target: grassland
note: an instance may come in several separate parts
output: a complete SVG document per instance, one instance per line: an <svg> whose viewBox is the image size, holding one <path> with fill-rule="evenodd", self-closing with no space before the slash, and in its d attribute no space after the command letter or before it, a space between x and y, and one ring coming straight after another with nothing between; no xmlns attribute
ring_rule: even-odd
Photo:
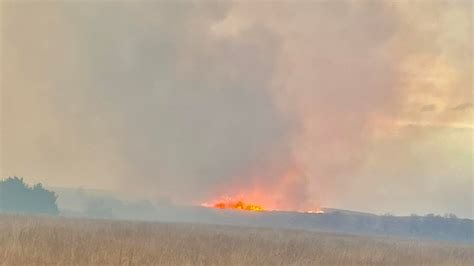
<svg viewBox="0 0 474 266"><path fill-rule="evenodd" d="M95 220L23 216L0 215L0 265L474 265L474 246L466 244L459 244L374 237L354 236L291 230L221 226L121 221Z"/></svg>

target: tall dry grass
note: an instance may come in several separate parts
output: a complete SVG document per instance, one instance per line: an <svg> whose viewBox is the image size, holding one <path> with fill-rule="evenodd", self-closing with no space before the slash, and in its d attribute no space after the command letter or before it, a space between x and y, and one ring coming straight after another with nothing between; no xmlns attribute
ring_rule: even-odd
<svg viewBox="0 0 474 266"><path fill-rule="evenodd" d="M0 215L0 265L474 265L474 247L470 245L371 237L352 236L291 230L251 228L220 226L142 222L116 221Z"/></svg>

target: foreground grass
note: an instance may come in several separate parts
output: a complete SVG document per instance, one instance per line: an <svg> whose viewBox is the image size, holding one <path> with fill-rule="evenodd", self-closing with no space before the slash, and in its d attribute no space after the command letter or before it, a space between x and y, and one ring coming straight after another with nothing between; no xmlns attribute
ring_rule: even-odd
<svg viewBox="0 0 474 266"><path fill-rule="evenodd" d="M160 265L474 265L474 247L470 245L458 245L446 243L342 235L290 230L201 225L96 220L0 215L0 265Z"/></svg>

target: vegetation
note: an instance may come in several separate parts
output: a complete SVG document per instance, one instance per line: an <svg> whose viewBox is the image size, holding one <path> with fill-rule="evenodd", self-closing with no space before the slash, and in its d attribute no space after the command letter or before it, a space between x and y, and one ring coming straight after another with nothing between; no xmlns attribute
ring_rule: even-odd
<svg viewBox="0 0 474 266"><path fill-rule="evenodd" d="M56 202L57 197L55 193L44 188L41 183L31 186L27 185L22 178L16 177L10 177L4 180L0 180L0 212L17 213L42 214L58 214L58 208Z"/></svg>
<svg viewBox="0 0 474 266"><path fill-rule="evenodd" d="M355 236L325 233L318 233L300 230L270 229L243 227L161 223L78 219L55 217L43 217L0 215L0 264L11 265L236 265L463 265L474 265L474 246L467 244L455 244L447 242L423 241L390 238Z"/></svg>

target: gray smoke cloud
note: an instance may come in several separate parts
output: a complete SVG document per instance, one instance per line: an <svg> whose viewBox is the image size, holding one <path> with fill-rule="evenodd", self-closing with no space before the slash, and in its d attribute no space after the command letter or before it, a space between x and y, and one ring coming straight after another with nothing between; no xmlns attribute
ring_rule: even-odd
<svg viewBox="0 0 474 266"><path fill-rule="evenodd" d="M254 27L233 40L214 38L210 29L211 25L225 16L229 7L218 5L195 5L191 3L155 4L104 3L99 4L30 5L24 6L12 4L5 7L6 20L14 25L4 29L4 54L7 62L14 62L21 67L28 67L30 73L38 73L38 77L24 86L19 86L20 81L7 74L4 96L5 167L14 169L17 157L26 156L43 162L39 167L43 176L51 176L51 169L57 169L58 180L72 174L84 179L83 184L107 186L111 185L154 196L163 195L184 200L203 198L212 190L237 176L245 184L245 174L255 163L266 158L272 149L283 149L287 140L288 122L280 118L269 94L269 81L273 74L274 62L278 41L274 35L263 27ZM25 133L33 143L24 144L25 152L20 152L13 141L18 129L11 120L19 117L16 112L26 116L40 116L33 132ZM36 34L47 39L35 39L36 43L25 41L30 34ZM41 131L45 131L44 142L38 143ZM41 121L50 118L57 128ZM12 50L22 50L14 59ZM22 29L19 24L23 21L30 22ZM34 102L44 96L48 102ZM30 98L34 105L25 102L24 98Z"/></svg>

